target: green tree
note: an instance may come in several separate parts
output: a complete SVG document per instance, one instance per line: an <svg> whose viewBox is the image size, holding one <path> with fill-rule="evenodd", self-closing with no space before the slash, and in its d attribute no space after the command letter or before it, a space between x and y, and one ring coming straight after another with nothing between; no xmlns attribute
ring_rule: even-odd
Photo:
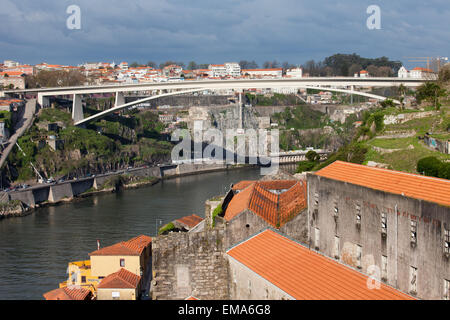
<svg viewBox="0 0 450 320"><path fill-rule="evenodd" d="M439 110L441 105L439 101L441 97L445 97L447 94L446 90L441 87L438 83L429 81L420 86L417 90L416 93L416 98L419 103L423 101L427 101L431 102L434 106L436 110Z"/></svg>

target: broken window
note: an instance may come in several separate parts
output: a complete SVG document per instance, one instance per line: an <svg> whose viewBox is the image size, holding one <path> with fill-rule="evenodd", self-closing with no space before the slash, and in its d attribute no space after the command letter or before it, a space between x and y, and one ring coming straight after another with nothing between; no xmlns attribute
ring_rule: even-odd
<svg viewBox="0 0 450 320"><path fill-rule="evenodd" d="M381 231L383 235L384 233L384 236L387 232L387 216L385 212L382 212L381 215Z"/></svg>
<svg viewBox="0 0 450 320"><path fill-rule="evenodd" d="M382 268L382 278L383 280L387 280L387 273L388 263L387 256L382 256L382 262L381 260Z"/></svg>
<svg viewBox="0 0 450 320"><path fill-rule="evenodd" d="M412 266L410 268L410 293L411 293L415 294L417 291L417 268L416 268Z"/></svg>
<svg viewBox="0 0 450 320"><path fill-rule="evenodd" d="M340 258L340 238L337 236L335 236L334 251L335 258L338 259Z"/></svg>
<svg viewBox="0 0 450 320"><path fill-rule="evenodd" d="M411 220L411 243L415 244L417 241L417 221L415 220Z"/></svg>
<svg viewBox="0 0 450 320"><path fill-rule="evenodd" d="M444 284L443 299L446 300L450 300L450 280L444 279Z"/></svg>
<svg viewBox="0 0 450 320"><path fill-rule="evenodd" d="M450 254L450 230L445 230L444 228L444 253L449 254Z"/></svg>
<svg viewBox="0 0 450 320"><path fill-rule="evenodd" d="M358 245L356 247L356 253L357 267L360 268L362 267L361 260L362 262L362 246Z"/></svg>

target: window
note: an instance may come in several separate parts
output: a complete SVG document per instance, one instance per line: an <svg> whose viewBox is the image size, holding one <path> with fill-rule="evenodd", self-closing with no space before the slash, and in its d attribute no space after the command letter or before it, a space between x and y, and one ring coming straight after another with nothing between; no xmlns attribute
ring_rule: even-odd
<svg viewBox="0 0 450 320"><path fill-rule="evenodd" d="M357 267L360 268L362 267L361 263L362 257L362 246L358 245L356 247L356 253Z"/></svg>
<svg viewBox="0 0 450 320"><path fill-rule="evenodd" d="M448 280L444 279L444 284L443 299L446 300L450 300L450 280Z"/></svg>
<svg viewBox="0 0 450 320"><path fill-rule="evenodd" d="M410 293L415 294L416 294L417 290L417 268L416 268L412 266L410 268Z"/></svg>
<svg viewBox="0 0 450 320"><path fill-rule="evenodd" d="M81 279L81 283L86 283L86 276L82 276Z"/></svg>
<svg viewBox="0 0 450 320"><path fill-rule="evenodd" d="M120 259L120 267L125 267L125 259Z"/></svg>
<svg viewBox="0 0 450 320"><path fill-rule="evenodd" d="M417 242L417 221L415 220L411 220L411 243L414 244Z"/></svg>
<svg viewBox="0 0 450 320"><path fill-rule="evenodd" d="M450 230L445 230L444 228L444 253L446 254L450 254Z"/></svg>
<svg viewBox="0 0 450 320"><path fill-rule="evenodd" d="M385 212L382 212L381 215L381 230L382 234L386 235L387 231L387 216Z"/></svg>
<svg viewBox="0 0 450 320"><path fill-rule="evenodd" d="M382 266L381 274L382 280L386 281L387 279L387 273L388 263L387 256L382 256L381 262Z"/></svg>
<svg viewBox="0 0 450 320"><path fill-rule="evenodd" d="M120 292L113 291L112 294L112 299L115 300L119 300L120 298Z"/></svg>
<svg viewBox="0 0 450 320"><path fill-rule="evenodd" d="M340 257L340 238L337 236L335 236L334 251L334 255L336 259L339 259Z"/></svg>
<svg viewBox="0 0 450 320"><path fill-rule="evenodd" d="M320 245L320 230L317 228L315 228L315 232L314 243L315 249L318 250Z"/></svg>
<svg viewBox="0 0 450 320"><path fill-rule="evenodd" d="M358 204L356 204L356 224L357 228L360 228L361 224L361 206Z"/></svg>

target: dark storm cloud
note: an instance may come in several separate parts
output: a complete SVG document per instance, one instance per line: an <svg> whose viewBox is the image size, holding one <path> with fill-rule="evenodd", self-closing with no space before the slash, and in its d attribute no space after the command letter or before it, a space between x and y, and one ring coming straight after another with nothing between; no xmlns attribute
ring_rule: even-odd
<svg viewBox="0 0 450 320"><path fill-rule="evenodd" d="M1 9L0 18L1 23L0 36L1 59L15 59L29 63L48 62L76 64L86 61L101 61L121 60L145 62L152 60L160 62L168 59L187 62L191 60L214 63L244 59L261 62L274 59L296 63L302 63L309 59L319 60L334 53L357 53L364 56L373 57L385 55L393 59L402 59L407 56L427 56L448 55L450 47L450 24L449 20L450 6L449 1L433 0L425 2L416 0L378 1L282 0L278 1L258 0L225 0L221 1L203 0L132 0L128 1L108 0L73 0L69 1L31 0L0 0ZM81 7L82 21L81 30L70 30L66 28L67 8L71 3ZM368 30L366 26L367 7L372 4L379 5L382 13L381 30Z"/></svg>

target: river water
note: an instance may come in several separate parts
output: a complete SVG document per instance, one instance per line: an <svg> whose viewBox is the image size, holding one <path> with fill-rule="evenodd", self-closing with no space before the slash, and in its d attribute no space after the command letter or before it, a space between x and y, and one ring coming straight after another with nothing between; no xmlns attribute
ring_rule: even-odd
<svg viewBox="0 0 450 320"><path fill-rule="evenodd" d="M160 219L163 224L193 213L204 218L204 201L212 197L223 194L229 189L230 184L241 180L261 178L259 169L253 168L203 174L167 180L151 186L133 190L126 190L111 194L98 195L63 205L41 208L27 216L0 220L0 300L38 300L43 299L42 294L58 287L58 284L67 278L66 271L68 262L89 259L88 253L96 250L98 239L102 248L144 233L154 237Z"/></svg>

